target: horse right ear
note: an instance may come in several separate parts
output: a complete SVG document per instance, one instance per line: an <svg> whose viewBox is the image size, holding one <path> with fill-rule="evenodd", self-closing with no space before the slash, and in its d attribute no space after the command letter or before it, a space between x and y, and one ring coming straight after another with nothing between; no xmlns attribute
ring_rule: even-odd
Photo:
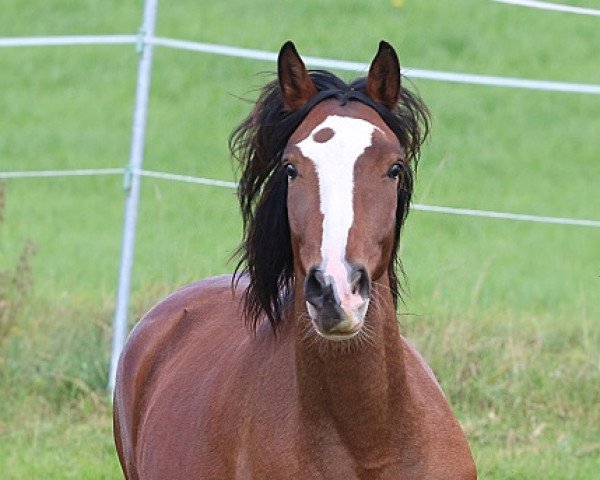
<svg viewBox="0 0 600 480"><path fill-rule="evenodd" d="M378 51L370 67L367 79L367 94L370 98L383 105L390 110L395 111L401 92L401 77L399 60L393 47L385 41L381 41L379 45Z"/></svg>
<svg viewBox="0 0 600 480"><path fill-rule="evenodd" d="M281 94L286 110L294 111L303 107L317 92L316 87L294 45L292 41L288 41L282 47L279 53L278 60L278 76Z"/></svg>

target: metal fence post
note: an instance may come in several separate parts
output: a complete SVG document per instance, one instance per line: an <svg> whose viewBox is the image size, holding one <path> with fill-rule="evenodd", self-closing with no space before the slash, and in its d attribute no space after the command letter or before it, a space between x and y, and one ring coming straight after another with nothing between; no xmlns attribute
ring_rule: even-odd
<svg viewBox="0 0 600 480"><path fill-rule="evenodd" d="M124 184L127 193L125 205L122 245L115 315L113 325L113 336L111 360L108 387L112 394L114 390L117 365L126 337L130 290L135 241L136 225L140 187L140 172L143 162L144 144L151 74L153 46L146 40L154 38L158 0L145 0L143 24L139 33L137 45L139 56L136 95L133 119L132 138L129 163L125 171Z"/></svg>

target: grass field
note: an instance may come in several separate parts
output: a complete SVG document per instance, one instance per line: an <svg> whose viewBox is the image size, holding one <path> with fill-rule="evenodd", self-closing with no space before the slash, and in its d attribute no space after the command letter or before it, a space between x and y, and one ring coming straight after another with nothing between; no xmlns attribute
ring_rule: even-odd
<svg viewBox="0 0 600 480"><path fill-rule="evenodd" d="M447 216L414 211L409 216L401 249L410 292L399 312L402 331L415 342L434 368L471 442L482 479L600 479L600 229ZM24 244L30 239L37 252L28 257L32 280L8 332L0 337L0 470L2 479L119 479L119 468L113 448L106 385L124 198L120 176L86 178L5 180L4 220L0 224L0 270L6 279L13 274ZM396 46L405 67L600 84L600 25L597 18L528 10L481 0L406 0L400 9L388 1L272 2L199 2L180 0L159 5L158 35L275 51L286 39L293 39L302 54L368 62L382 37ZM413 84L433 112L434 126L419 167L415 200L420 203L579 218L600 219L600 96L526 91L415 80ZM0 48L0 170L121 167L128 159L136 65L134 47ZM228 134L250 108L236 97L253 97L273 64L156 48L155 54L145 168L222 179L236 178L226 147ZM132 322L169 291L196 279L232 270L227 260L240 238L240 223L234 191L144 178L132 294ZM139 28L142 3L111 0L34 2L3 0L0 36L131 33ZM572 0L573 5L597 7L596 0Z"/></svg>

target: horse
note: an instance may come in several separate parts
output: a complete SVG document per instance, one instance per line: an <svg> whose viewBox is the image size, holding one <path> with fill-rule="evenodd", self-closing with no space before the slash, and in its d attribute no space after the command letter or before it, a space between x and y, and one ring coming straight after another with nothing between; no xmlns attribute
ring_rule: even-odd
<svg viewBox="0 0 600 480"><path fill-rule="evenodd" d="M200 281L173 293L150 310L132 330L120 358L114 394L114 435L120 463L126 480L231 479L379 479L473 480L478 476L467 440L428 364L399 331L396 312L401 291L397 253L401 228L408 212L416 163L431 120L425 103L401 84L400 64L393 46L382 41L365 77L347 83L328 71L307 69L292 42L284 43L278 55L277 78L264 86L252 110L230 137L230 150L242 164L238 191L243 222L243 235L235 274Z"/></svg>

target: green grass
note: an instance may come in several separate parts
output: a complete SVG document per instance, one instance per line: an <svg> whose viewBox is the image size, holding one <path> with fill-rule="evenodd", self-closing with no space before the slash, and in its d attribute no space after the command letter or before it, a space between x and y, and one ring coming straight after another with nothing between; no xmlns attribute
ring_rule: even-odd
<svg viewBox="0 0 600 480"><path fill-rule="evenodd" d="M471 442L482 479L600 479L600 336L598 291L600 286L600 232L596 229L448 216L412 211L405 229L401 250L411 292L400 312L403 331L415 342L434 368ZM34 241L38 251L31 259L34 280L28 300L9 337L0 342L0 469L3 478L119 478L105 388L121 234L123 203L122 179L118 177L7 180L5 220L0 225L0 271L12 270L27 239ZM530 10L488 2L407 0L400 10L387 1L277 2L180 2L160 2L158 35L276 51L290 37L303 54L367 62L382 37L396 45L403 65L408 67L600 84L598 19ZM546 215L598 219L600 97L413 81L434 114L434 126L419 167L415 202ZM133 47L0 48L0 170L115 167L124 165L128 159L136 65ZM274 64L156 48L155 54L145 168L222 179L236 178L226 147L228 134L250 108L236 97L252 98ZM132 294L132 321L168 292L192 280L233 270L227 260L240 238L240 221L233 191L144 178ZM3 0L0 36L131 33L138 29L142 3L107 0L36 2ZM594 7L592 0L568 3Z"/></svg>

